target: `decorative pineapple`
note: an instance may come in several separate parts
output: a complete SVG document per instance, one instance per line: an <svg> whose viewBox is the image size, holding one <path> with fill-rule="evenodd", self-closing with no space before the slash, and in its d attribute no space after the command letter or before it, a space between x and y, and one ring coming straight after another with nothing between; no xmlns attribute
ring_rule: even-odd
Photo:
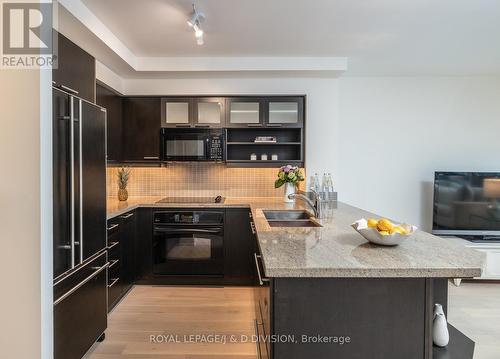
<svg viewBox="0 0 500 359"><path fill-rule="evenodd" d="M130 168L126 167L121 167L117 172L119 190L118 193L118 197L120 201L127 201L128 197L128 192L126 188L129 180L131 171Z"/></svg>

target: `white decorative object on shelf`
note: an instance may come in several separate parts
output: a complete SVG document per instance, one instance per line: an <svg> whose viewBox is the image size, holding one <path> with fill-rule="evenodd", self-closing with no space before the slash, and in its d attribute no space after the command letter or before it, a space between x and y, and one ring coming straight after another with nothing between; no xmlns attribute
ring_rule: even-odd
<svg viewBox="0 0 500 359"><path fill-rule="evenodd" d="M295 194L296 188L295 184L294 184L290 182L286 182L285 184L284 191L284 202L289 203L293 203L294 201L294 199L290 199L288 196L291 194Z"/></svg>
<svg viewBox="0 0 500 359"><path fill-rule="evenodd" d="M278 155L277 154L273 154L272 153L271 158L273 161L277 161L278 159Z"/></svg>
<svg viewBox="0 0 500 359"><path fill-rule="evenodd" d="M268 158L267 154L262 154L261 157L262 162L263 161L267 161L268 159Z"/></svg>
<svg viewBox="0 0 500 359"><path fill-rule="evenodd" d="M250 156L250 160L255 161L257 160L257 155L254 153L253 152Z"/></svg>
<svg viewBox="0 0 500 359"><path fill-rule="evenodd" d="M434 307L433 330L433 341L436 346L443 347L447 346L449 342L449 333L446 318L442 308L441 304L435 304Z"/></svg>

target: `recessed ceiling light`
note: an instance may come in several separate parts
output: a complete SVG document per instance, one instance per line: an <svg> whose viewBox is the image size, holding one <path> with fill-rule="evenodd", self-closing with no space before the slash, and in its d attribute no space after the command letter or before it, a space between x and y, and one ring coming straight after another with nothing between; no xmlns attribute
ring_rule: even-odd
<svg viewBox="0 0 500 359"><path fill-rule="evenodd" d="M205 19L205 15L201 12L198 12L194 4L191 6L193 7L193 11L191 15L190 19L187 20L187 24L191 27L192 27L195 33L195 37L198 45L203 45L204 41L203 37L204 33L200 26L201 22Z"/></svg>

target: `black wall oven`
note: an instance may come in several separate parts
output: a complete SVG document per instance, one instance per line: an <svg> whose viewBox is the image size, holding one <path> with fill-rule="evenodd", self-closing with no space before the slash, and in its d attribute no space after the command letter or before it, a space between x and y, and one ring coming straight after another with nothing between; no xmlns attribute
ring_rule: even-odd
<svg viewBox="0 0 500 359"><path fill-rule="evenodd" d="M223 130L211 129L204 130L194 129L179 129L161 128L162 161L224 161L224 135Z"/></svg>
<svg viewBox="0 0 500 359"><path fill-rule="evenodd" d="M153 226L152 263L153 275L170 275L175 276L184 275L201 276L205 275L214 276L222 276L224 267L223 243L224 233L224 212L220 211L163 211L153 213Z"/></svg>

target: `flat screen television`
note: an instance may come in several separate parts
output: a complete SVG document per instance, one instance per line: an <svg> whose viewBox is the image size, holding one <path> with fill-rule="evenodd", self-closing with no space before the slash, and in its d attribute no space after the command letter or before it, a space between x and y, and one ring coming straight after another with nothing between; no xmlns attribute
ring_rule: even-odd
<svg viewBox="0 0 500 359"><path fill-rule="evenodd" d="M433 216L433 233L439 235L453 235L472 240L500 240L500 173L486 172L435 172L434 185Z"/></svg>

